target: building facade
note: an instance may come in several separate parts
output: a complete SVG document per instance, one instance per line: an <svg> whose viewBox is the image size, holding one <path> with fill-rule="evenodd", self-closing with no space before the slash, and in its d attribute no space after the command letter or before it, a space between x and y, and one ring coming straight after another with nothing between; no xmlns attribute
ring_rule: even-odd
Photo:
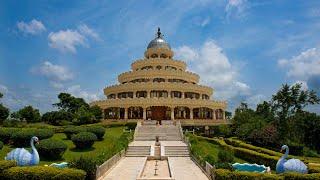
<svg viewBox="0 0 320 180"><path fill-rule="evenodd" d="M185 62L173 59L174 54L169 44L163 38L159 28L156 37L148 44L147 49L144 54L144 58L136 61L131 64L131 71L120 74L118 77L119 84L110 86L104 89L104 93L108 99L94 102L91 105L99 105L103 110L105 119L128 120L173 120L180 119L182 124L204 124L213 124L226 123L225 110L227 106L226 102L222 101L216 101L212 99L213 89L209 87L198 84L200 78L197 74L187 71Z"/></svg>

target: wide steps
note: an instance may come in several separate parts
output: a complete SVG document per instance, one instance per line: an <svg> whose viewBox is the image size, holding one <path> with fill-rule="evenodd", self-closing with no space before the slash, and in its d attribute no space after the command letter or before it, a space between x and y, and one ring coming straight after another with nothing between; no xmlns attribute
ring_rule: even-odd
<svg viewBox="0 0 320 180"><path fill-rule="evenodd" d="M150 154L150 146L129 146L127 151L126 154L127 157L142 157L149 156Z"/></svg>
<svg viewBox="0 0 320 180"><path fill-rule="evenodd" d="M165 146L165 154L166 156L175 157L184 157L189 156L189 151L187 146Z"/></svg>
<svg viewBox="0 0 320 180"><path fill-rule="evenodd" d="M136 128L135 139L137 141L153 141L157 138L155 137L158 136L160 141L181 141L182 139L180 133L179 127L174 125L163 125L159 126L153 125L143 125Z"/></svg>

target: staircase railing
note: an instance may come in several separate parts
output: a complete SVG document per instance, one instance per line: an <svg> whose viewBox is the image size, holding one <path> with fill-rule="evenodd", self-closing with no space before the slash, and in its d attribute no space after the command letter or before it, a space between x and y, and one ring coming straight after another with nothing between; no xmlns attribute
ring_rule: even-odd
<svg viewBox="0 0 320 180"><path fill-rule="evenodd" d="M176 125L178 126L181 139L184 141L184 136L182 128L181 123L180 121L177 121Z"/></svg>

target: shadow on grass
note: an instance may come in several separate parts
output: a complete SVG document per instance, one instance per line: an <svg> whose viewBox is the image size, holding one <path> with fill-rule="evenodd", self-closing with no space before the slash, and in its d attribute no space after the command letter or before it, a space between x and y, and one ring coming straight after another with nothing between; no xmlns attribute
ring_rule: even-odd
<svg viewBox="0 0 320 180"><path fill-rule="evenodd" d="M93 147L82 149L78 149L74 147L75 148L70 148L69 150L73 152L86 152L93 151L96 149Z"/></svg>

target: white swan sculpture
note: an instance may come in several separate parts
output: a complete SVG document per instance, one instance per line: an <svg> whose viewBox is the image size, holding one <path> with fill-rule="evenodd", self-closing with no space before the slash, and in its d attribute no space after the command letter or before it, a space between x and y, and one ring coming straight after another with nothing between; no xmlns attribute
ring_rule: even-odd
<svg viewBox="0 0 320 180"><path fill-rule="evenodd" d="M38 143L39 141L39 139L35 136L31 138L30 143L32 149L31 153L25 149L23 148L18 148L14 149L10 152L9 152L5 158L5 160L14 160L16 161L18 166L30 166L39 164L40 159L39 156L39 155L34 145L34 142Z"/></svg>
<svg viewBox="0 0 320 180"><path fill-rule="evenodd" d="M301 173L306 174L308 171L307 167L301 160L297 159L292 159L286 160L286 159L288 156L289 152L289 148L287 145L283 145L281 148L281 152L285 150L285 154L279 159L276 165L276 171L277 173L281 173L288 172L288 171Z"/></svg>

